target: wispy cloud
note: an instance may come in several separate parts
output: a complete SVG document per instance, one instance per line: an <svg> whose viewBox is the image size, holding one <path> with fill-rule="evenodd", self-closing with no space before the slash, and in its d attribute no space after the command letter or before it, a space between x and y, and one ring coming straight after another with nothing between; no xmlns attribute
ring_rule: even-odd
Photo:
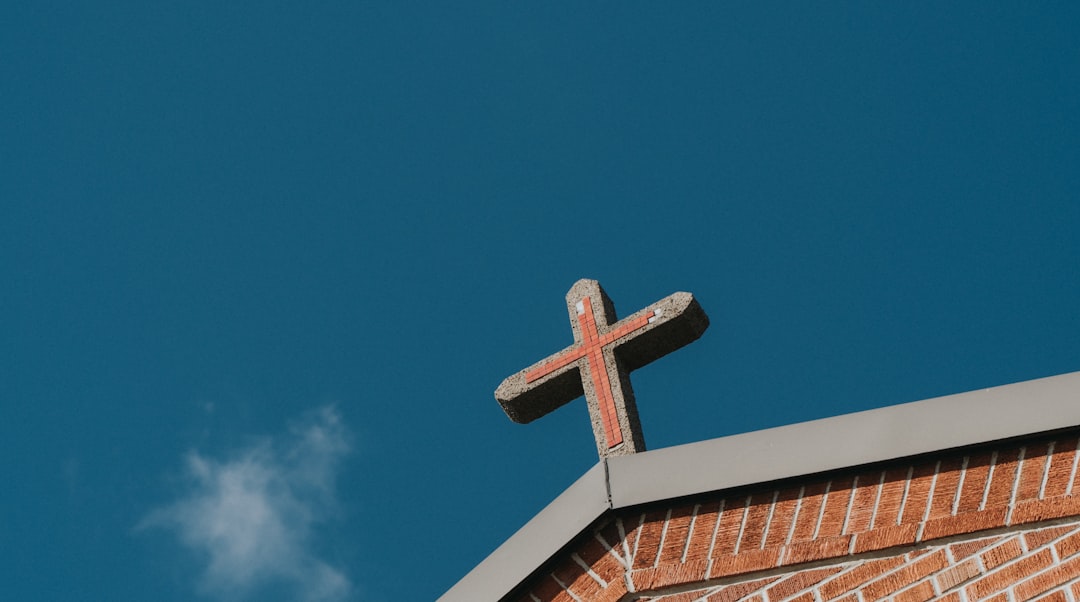
<svg viewBox="0 0 1080 602"><path fill-rule="evenodd" d="M335 409L325 407L292 425L285 436L264 440L221 462L192 451L185 459L189 488L177 501L153 511L141 521L140 528L160 527L174 532L180 542L206 562L200 585L203 592L225 600L242 600L262 586L287 584L295 590L294 599L310 602L339 602L349 598L352 587L344 573L321 560L312 549L312 526L336 514L335 478L340 461L349 451L348 436Z"/></svg>

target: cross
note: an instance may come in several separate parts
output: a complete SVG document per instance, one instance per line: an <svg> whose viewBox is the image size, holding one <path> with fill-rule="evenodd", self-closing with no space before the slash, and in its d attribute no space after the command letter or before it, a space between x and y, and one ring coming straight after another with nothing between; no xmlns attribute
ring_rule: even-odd
<svg viewBox="0 0 1080 602"><path fill-rule="evenodd" d="M630 372L699 338L709 324L708 317L690 293L677 292L617 322L613 303L596 280L581 279L572 286L566 298L574 339L573 345L505 379L495 392L495 396L511 420L520 423L528 423L585 394L600 457L624 455L646 450L629 377Z"/></svg>

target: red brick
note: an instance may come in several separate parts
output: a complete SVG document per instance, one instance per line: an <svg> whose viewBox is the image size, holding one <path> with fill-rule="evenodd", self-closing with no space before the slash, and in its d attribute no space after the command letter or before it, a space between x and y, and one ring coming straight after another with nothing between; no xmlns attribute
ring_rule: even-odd
<svg viewBox="0 0 1080 602"><path fill-rule="evenodd" d="M941 461L932 491L931 511L928 518L933 519L952 515L952 509L958 493L958 488L961 474L962 458L948 458Z"/></svg>
<svg viewBox="0 0 1080 602"><path fill-rule="evenodd" d="M1077 529L1077 525L1062 525L1064 526L1050 527L1029 532L1023 535L1024 540L1029 550L1040 547L1045 544L1064 535L1073 530Z"/></svg>
<svg viewBox="0 0 1080 602"><path fill-rule="evenodd" d="M816 599L812 591L809 591L789 599L785 602L816 602Z"/></svg>
<svg viewBox="0 0 1080 602"><path fill-rule="evenodd" d="M770 600L779 600L793 595L824 580L829 577L841 571L843 567L829 567L820 569L814 569L799 571L784 578L766 591Z"/></svg>
<svg viewBox="0 0 1080 602"><path fill-rule="evenodd" d="M900 523L899 512L907 482L909 468L905 466L891 469L886 472L880 495L876 514L873 525L874 529L896 525Z"/></svg>
<svg viewBox="0 0 1080 602"><path fill-rule="evenodd" d="M657 567L632 571L632 582L640 589L655 589L677 585L697 583L707 578L708 560L698 560L694 562L661 564Z"/></svg>
<svg viewBox="0 0 1080 602"><path fill-rule="evenodd" d="M995 464L992 469L991 480L987 494L986 509L1002 507L1010 504L1017 466L1019 452L1018 448L998 451Z"/></svg>
<svg viewBox="0 0 1080 602"><path fill-rule="evenodd" d="M907 545L915 543L919 524L905 524L880 528L867 532L857 534L854 550L856 554L864 552L883 549L896 546Z"/></svg>
<svg viewBox="0 0 1080 602"><path fill-rule="evenodd" d="M1078 532L1065 538L1058 542L1055 546L1059 559L1065 559L1070 557L1080 551L1080 532ZM1076 528L1075 525L1071 525L1072 528Z"/></svg>
<svg viewBox="0 0 1080 602"><path fill-rule="evenodd" d="M893 602L924 602L935 599L935 592L933 586L929 581L924 581L898 594L893 598Z"/></svg>
<svg viewBox="0 0 1080 602"><path fill-rule="evenodd" d="M598 541L594 538L586 541L578 550L579 557L602 579L609 583L613 581L622 579L624 571L623 565Z"/></svg>
<svg viewBox="0 0 1080 602"><path fill-rule="evenodd" d="M981 572L978 562L975 558L970 558L965 561L955 565L937 575L936 579L939 587L942 591L946 591L978 576Z"/></svg>
<svg viewBox="0 0 1080 602"><path fill-rule="evenodd" d="M689 537L690 525L693 515L693 506L682 506L672 510L671 516L668 522L666 531L664 535L662 548L659 562L663 563L682 560L682 555Z"/></svg>
<svg viewBox="0 0 1080 602"><path fill-rule="evenodd" d="M909 482L908 491L904 504L903 513L901 524L919 523L923 520L929 499L930 490L937 464L932 462L916 466L913 471L912 476Z"/></svg>
<svg viewBox="0 0 1080 602"><path fill-rule="evenodd" d="M841 535L844 522L847 515L849 503L853 490L852 489L853 477L842 476L831 480L830 488L826 496L825 508L818 531L818 538L826 538Z"/></svg>
<svg viewBox="0 0 1080 602"><path fill-rule="evenodd" d="M853 590L860 585L898 567L904 562L903 558L896 557L873 560L869 560L842 573L824 583L819 589L824 600L831 600Z"/></svg>
<svg viewBox="0 0 1080 602"><path fill-rule="evenodd" d="M961 598L959 593L954 592L952 593L946 594L938 598L938 602L962 602Z"/></svg>
<svg viewBox="0 0 1080 602"><path fill-rule="evenodd" d="M752 572L777 566L780 554L780 549L767 549L763 550L754 550L724 557L715 557L709 578L714 578Z"/></svg>
<svg viewBox="0 0 1080 602"><path fill-rule="evenodd" d="M1072 590L1074 600L1076 599L1080 599L1080 580L1072 585L1070 589Z"/></svg>
<svg viewBox="0 0 1080 602"><path fill-rule="evenodd" d="M719 516L719 507L717 502L702 504L692 525L692 531L686 557L686 561L707 559L710 545Z"/></svg>
<svg viewBox="0 0 1080 602"><path fill-rule="evenodd" d="M1056 518L1076 516L1080 515L1080 496L1066 496L1042 500L1032 500L1017 504L1013 511L1010 523L1016 525Z"/></svg>
<svg viewBox="0 0 1080 602"><path fill-rule="evenodd" d="M763 545L764 537L764 532L775 495L774 491L755 494L751 497L750 505L747 511L741 539L737 548L738 552L760 549Z"/></svg>
<svg viewBox="0 0 1080 602"><path fill-rule="evenodd" d="M826 483L813 483L805 486L804 491L796 517L796 525L792 537L792 542L805 541L813 538L817 525L826 487Z"/></svg>
<svg viewBox="0 0 1080 602"><path fill-rule="evenodd" d="M598 535L608 547L613 549L620 555L624 554L622 546L623 539L619 532L619 528L618 524L622 520L618 518L605 526L599 531Z"/></svg>
<svg viewBox="0 0 1080 602"><path fill-rule="evenodd" d="M1035 576L1015 586L1013 590L1019 599L1025 600L1050 590L1080 576L1080 556L1060 564L1052 569Z"/></svg>
<svg viewBox="0 0 1080 602"><path fill-rule="evenodd" d="M964 589L970 599L979 599L1004 589L1024 578L1051 565L1053 560L1050 550L1046 549L1038 553L1028 556L988 574L977 580Z"/></svg>
<svg viewBox="0 0 1080 602"><path fill-rule="evenodd" d="M754 592L759 591L780 578L778 577L771 577L769 578L734 584L730 585L711 595L707 599L708 602L734 602L742 599Z"/></svg>
<svg viewBox="0 0 1080 602"><path fill-rule="evenodd" d="M1023 550L1017 538L1011 538L982 553L980 556L987 570L995 568L1023 554Z"/></svg>
<svg viewBox="0 0 1080 602"><path fill-rule="evenodd" d="M925 578L931 574L944 568L947 564L947 559L943 550L938 550L920 558L916 561L865 585L860 590L864 598L874 600L880 599Z"/></svg>
<svg viewBox="0 0 1080 602"><path fill-rule="evenodd" d="M740 528L746 509L747 498L730 498L726 500L720 519L719 529L717 534L713 556L716 557L734 553L735 547L738 540Z"/></svg>
<svg viewBox="0 0 1080 602"><path fill-rule="evenodd" d="M608 584L610 585L605 589L594 599L588 602L618 602L624 599L624 596L628 593L624 582L619 581Z"/></svg>
<svg viewBox="0 0 1080 602"><path fill-rule="evenodd" d="M1002 538L1000 537L991 537L982 539L958 542L949 546L949 549L952 554L954 559L958 561L969 556L982 549L999 542Z"/></svg>
<svg viewBox="0 0 1080 602"><path fill-rule="evenodd" d="M980 506L985 492L991 456L990 451L970 456L963 478L957 506L957 514L980 510Z"/></svg>
<svg viewBox="0 0 1080 602"><path fill-rule="evenodd" d="M532 589L532 593L543 602L574 602L573 598L557 583L551 575L544 575Z"/></svg>
<svg viewBox="0 0 1080 602"><path fill-rule="evenodd" d="M1077 440L1074 436L1056 442L1049 469L1045 487L1044 498L1050 498L1065 495L1068 491L1072 470L1075 460Z"/></svg>
<svg viewBox="0 0 1080 602"><path fill-rule="evenodd" d="M653 567L657 561L667 510L659 510L646 514L644 523L639 532L637 546L633 562L633 569Z"/></svg>
<svg viewBox="0 0 1080 602"><path fill-rule="evenodd" d="M1046 442L1028 445L1025 450L1025 456L1021 464L1021 475L1015 500L1016 502L1028 500L1038 499L1046 466L1048 447Z"/></svg>
<svg viewBox="0 0 1080 602"><path fill-rule="evenodd" d="M579 597L591 600L602 589L600 584L590 576L571 558L566 558L551 573L571 592Z"/></svg>
<svg viewBox="0 0 1080 602"><path fill-rule="evenodd" d="M857 478L857 485L854 491L854 498L844 531L845 534L865 532L869 530L875 507L881 487L882 471L861 474Z"/></svg>
<svg viewBox="0 0 1080 602"><path fill-rule="evenodd" d="M841 536L830 538L796 543L784 548L783 565L789 565L818 560L848 556L852 536Z"/></svg>
<svg viewBox="0 0 1080 602"><path fill-rule="evenodd" d="M926 521L920 540L924 541L954 535L963 534L1000 527L1006 525L1007 508L1001 507L977 512L973 512L957 516L947 516L942 518Z"/></svg>
<svg viewBox="0 0 1080 602"><path fill-rule="evenodd" d="M1037 599L1033 602L1068 602L1068 599L1063 591L1057 591Z"/></svg>
<svg viewBox="0 0 1080 602"><path fill-rule="evenodd" d="M796 507L798 503L798 487L781 491L778 495L768 529L765 547L776 547L785 545L794 519Z"/></svg>

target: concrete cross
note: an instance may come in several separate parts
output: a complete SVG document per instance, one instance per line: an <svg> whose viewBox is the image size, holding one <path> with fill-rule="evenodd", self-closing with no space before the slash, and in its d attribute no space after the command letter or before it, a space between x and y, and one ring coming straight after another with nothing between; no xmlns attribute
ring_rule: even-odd
<svg viewBox="0 0 1080 602"><path fill-rule="evenodd" d="M585 394L600 457L644 452L645 447L629 377L630 372L699 338L709 324L708 317L691 294L683 292L673 294L617 322L613 304L596 280L581 279L573 285L566 297L575 343L569 347L505 379L494 395L512 421L528 423Z"/></svg>

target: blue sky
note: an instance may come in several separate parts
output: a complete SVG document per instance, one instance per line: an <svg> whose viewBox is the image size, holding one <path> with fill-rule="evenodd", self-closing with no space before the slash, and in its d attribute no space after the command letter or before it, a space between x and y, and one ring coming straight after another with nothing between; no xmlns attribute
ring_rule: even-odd
<svg viewBox="0 0 1080 602"><path fill-rule="evenodd" d="M678 290L694 292L713 321L702 340L635 373L634 385L650 449L1080 369L1080 36L1076 3L561 4L261 3L103 2L81 6L8 1L0 10L0 355L0 598L13 600L304 601L433 600L597 461L583 400L529 425L511 424L491 395L500 380L571 342L563 295L581 277L600 279L623 316Z"/></svg>

